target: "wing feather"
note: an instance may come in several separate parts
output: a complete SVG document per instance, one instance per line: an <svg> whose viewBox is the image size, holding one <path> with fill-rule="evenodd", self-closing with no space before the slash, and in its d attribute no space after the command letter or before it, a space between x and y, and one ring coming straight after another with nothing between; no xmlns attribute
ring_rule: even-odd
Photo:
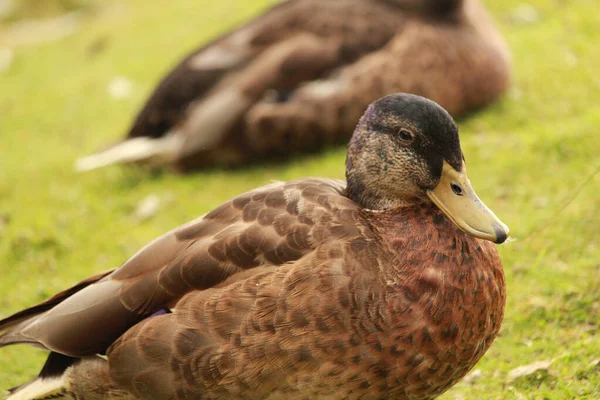
<svg viewBox="0 0 600 400"><path fill-rule="evenodd" d="M245 271L271 269L300 259L313 251L325 241L345 234L339 228L329 229L337 215L347 215L346 207L357 208L343 197L344 183L336 180L305 179L286 183L276 183L251 191L223 204L202 217L170 232L150 243L117 269L85 280L66 291L38 305L0 321L0 329L6 331L0 338L0 345L28 342L64 354L75 357L104 352L122 333L145 318L163 309L173 307L188 293L199 292L225 284L229 278ZM302 210L297 209L299 201L303 203Z"/></svg>

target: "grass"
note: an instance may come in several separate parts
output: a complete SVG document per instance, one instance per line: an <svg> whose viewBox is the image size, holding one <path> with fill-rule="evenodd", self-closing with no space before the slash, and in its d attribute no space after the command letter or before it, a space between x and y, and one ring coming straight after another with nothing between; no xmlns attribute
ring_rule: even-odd
<svg viewBox="0 0 600 400"><path fill-rule="evenodd" d="M120 137L160 76L192 48L255 14L273 1L221 0L218 8L200 6L208 1L177 0L167 3L134 0L110 3L103 11L88 13L78 33L55 42L14 48L14 64L0 76L0 315L5 315L41 300L84 277L119 264L154 237L205 212L234 195L275 179L285 180L306 175L344 177L344 148L333 149L320 156L296 158L285 166L254 167L238 171L215 170L184 177L125 168L110 168L83 175L73 173L72 160ZM509 225L516 241L499 247L507 274L508 298L505 320L499 338L477 366L482 376L469 383L461 382L442 399L597 399L600 395L600 331L600 243L596 232L600 226L600 176L592 177L578 194L577 189L600 165L600 77L598 73L600 34L594 1L532 0L528 3L537 10L537 20L524 24L515 19L519 1L486 1L512 51L515 71L513 88L500 102L460 122L462 143L469 165L470 177L481 198ZM22 382L38 372L44 353L21 345L0 351L0 380L3 389ZM162 208L152 218L141 221L132 215L140 201L154 193L162 200ZM105 90L114 76L125 76L133 82L132 96L114 101ZM549 368L511 381L507 373L517 367L543 360L554 360Z"/></svg>

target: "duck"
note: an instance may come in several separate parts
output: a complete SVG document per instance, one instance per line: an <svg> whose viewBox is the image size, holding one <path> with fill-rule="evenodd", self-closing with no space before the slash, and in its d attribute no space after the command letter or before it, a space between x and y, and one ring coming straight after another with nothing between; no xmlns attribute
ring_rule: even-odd
<svg viewBox="0 0 600 400"><path fill-rule="evenodd" d="M162 79L138 113L124 139L100 152L78 159L75 164L76 171L85 171L120 163L151 164L183 173L213 167L238 167L254 163L287 161L295 154L317 152L327 147L347 143L360 116L369 103L387 94L406 92L423 96L435 101L456 117L485 106L499 97L509 87L511 70L510 53L480 0L289 0L276 5L260 16L189 54Z"/></svg>
<svg viewBox="0 0 600 400"><path fill-rule="evenodd" d="M11 390L8 400L59 398L114 399L433 399L461 379L487 351L500 329L506 298L504 272L496 246L509 238L509 228L478 198L468 178L457 127L449 113L432 100L402 92L384 97L370 104L355 129L347 149L346 180L308 178L272 183L235 197L206 214L154 240L118 268L90 277L38 304L0 320L0 347L23 343L49 350L49 357L36 379Z"/></svg>

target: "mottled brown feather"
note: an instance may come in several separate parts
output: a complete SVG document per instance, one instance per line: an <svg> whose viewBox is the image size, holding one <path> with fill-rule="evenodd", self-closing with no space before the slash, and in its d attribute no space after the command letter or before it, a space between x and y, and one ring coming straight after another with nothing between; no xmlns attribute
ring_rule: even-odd
<svg viewBox="0 0 600 400"><path fill-rule="evenodd" d="M176 302L188 292L213 287L239 271L260 266L279 265L298 259L328 238L341 236L328 228L329 218L320 217L353 203L342 203L332 209L325 199L339 197L344 183L331 180L308 179L286 183L276 183L239 196L193 222L166 234L142 249L118 269L88 279L38 305L0 321L0 332L19 324L20 328L0 336L0 345L14 342L18 336L25 342L35 342L48 349L72 356L82 356L105 352L107 346L132 325L143 318ZM97 307L99 315L90 311L82 320L79 311L82 306L104 295L113 297L113 292L119 296L113 300L104 299L105 305ZM90 283L97 283L93 290L83 291ZM72 330L72 324L82 324L77 330ZM285 197L292 199L295 205L291 207ZM85 328L85 318L89 319L89 330ZM302 213L298 211L298 202L302 202ZM110 328L97 329L108 324ZM271 228L264 228L268 221ZM81 334L85 329L88 334Z"/></svg>
<svg viewBox="0 0 600 400"><path fill-rule="evenodd" d="M460 232L445 217L435 230L431 228L442 213L429 207L398 213L374 213L362 211L338 221L341 226L350 227L343 242L329 241L293 264L284 265L275 270L258 268L238 277L234 274L219 288L190 292L177 303L174 313L146 320L126 332L109 350L111 376L116 383L142 397L157 382L170 382L171 388L168 392L163 385L157 399L330 398L377 398L430 399L460 379L488 348L499 329L505 298L503 274L493 245ZM432 262L455 244L463 246L468 258L449 250L444 263ZM453 301L482 306L456 308ZM167 351L156 358L148 349ZM481 315L482 310L495 309L495 315ZM171 360L167 369L164 365L165 359ZM474 326L469 321L481 321Z"/></svg>

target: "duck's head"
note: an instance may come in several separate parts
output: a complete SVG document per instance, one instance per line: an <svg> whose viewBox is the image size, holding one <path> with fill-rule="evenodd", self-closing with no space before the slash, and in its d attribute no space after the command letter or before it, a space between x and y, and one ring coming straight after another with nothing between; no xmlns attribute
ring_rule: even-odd
<svg viewBox="0 0 600 400"><path fill-rule="evenodd" d="M463 231L475 237L501 243L509 237L509 230L477 196L467 176L464 157L460 145L457 127L452 118L444 109L432 101L418 96L406 94L395 94L381 98L370 105L358 124L349 145L346 166L347 166L348 196L364 208L380 210L409 206L429 201L434 203L447 217Z"/></svg>

